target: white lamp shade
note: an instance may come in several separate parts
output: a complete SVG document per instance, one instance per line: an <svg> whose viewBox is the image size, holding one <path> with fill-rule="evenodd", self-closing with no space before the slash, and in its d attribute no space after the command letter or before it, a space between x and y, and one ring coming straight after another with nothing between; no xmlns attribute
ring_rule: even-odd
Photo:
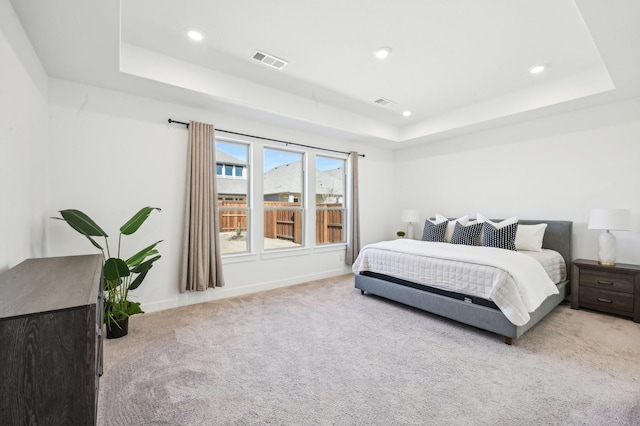
<svg viewBox="0 0 640 426"><path fill-rule="evenodd" d="M615 230L631 230L631 218L630 211L626 209L592 209L590 215L588 226L588 229Z"/></svg>
<svg viewBox="0 0 640 426"><path fill-rule="evenodd" d="M416 223L420 221L420 215L418 210L412 209L407 209L402 211L401 221L404 222Z"/></svg>

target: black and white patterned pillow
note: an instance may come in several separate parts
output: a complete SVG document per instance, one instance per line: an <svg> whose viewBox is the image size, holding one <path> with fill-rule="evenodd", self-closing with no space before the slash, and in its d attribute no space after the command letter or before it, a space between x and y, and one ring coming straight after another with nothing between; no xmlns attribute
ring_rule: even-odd
<svg viewBox="0 0 640 426"><path fill-rule="evenodd" d="M436 242L445 242L445 235L447 228L448 221L444 221L436 224L427 219L424 226L422 238L423 241Z"/></svg>
<svg viewBox="0 0 640 426"><path fill-rule="evenodd" d="M516 251L515 240L517 234L518 224L517 222L500 228L497 228L488 222L484 222L482 244L483 246L500 248L510 250Z"/></svg>
<svg viewBox="0 0 640 426"><path fill-rule="evenodd" d="M483 223L475 223L465 226L457 222L454 229L452 237L450 242L453 244L459 244L476 246L480 245L480 233L483 228Z"/></svg>

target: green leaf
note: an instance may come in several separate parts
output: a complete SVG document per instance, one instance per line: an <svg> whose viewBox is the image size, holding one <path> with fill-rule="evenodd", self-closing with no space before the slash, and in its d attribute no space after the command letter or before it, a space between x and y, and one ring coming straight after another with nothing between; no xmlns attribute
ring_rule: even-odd
<svg viewBox="0 0 640 426"><path fill-rule="evenodd" d="M86 236L97 236L108 237L108 235L90 218L84 213L78 210L70 209L65 210L61 210L60 213L62 217L72 228Z"/></svg>
<svg viewBox="0 0 640 426"><path fill-rule="evenodd" d="M129 302L128 305L125 310L127 315L129 316L137 314L141 314L145 312L140 308L140 303L138 302Z"/></svg>
<svg viewBox="0 0 640 426"><path fill-rule="evenodd" d="M131 267L137 266L148 257L156 254L159 252L156 250L154 250L155 246L163 241L161 240L143 249L126 260L127 265Z"/></svg>
<svg viewBox="0 0 640 426"><path fill-rule="evenodd" d="M105 261L104 268L104 277L106 281L118 280L123 277L126 277L130 275L130 271L128 267L125 262L121 259L117 258L110 258Z"/></svg>
<svg viewBox="0 0 640 426"><path fill-rule="evenodd" d="M131 283L128 288L128 290L134 290L140 286L145 278L147 274L149 269L147 269L147 270L139 274Z"/></svg>
<svg viewBox="0 0 640 426"><path fill-rule="evenodd" d="M130 235L137 231L142 224L148 217L153 210L161 211L161 208L149 207L144 207L139 211L126 223L120 228L120 232L125 235Z"/></svg>
<svg viewBox="0 0 640 426"><path fill-rule="evenodd" d="M139 287L149 271L153 265L154 261L155 262L162 256L158 255L137 266L137 267L132 270L132 273L136 273L139 274L128 287L129 290L133 290Z"/></svg>
<svg viewBox="0 0 640 426"><path fill-rule="evenodd" d="M96 242L93 238L86 233L85 233L84 229L74 222L76 221L69 221L63 218L53 217L53 219L61 220L64 221L71 227L79 233L83 235L90 241L92 245L102 251L103 247ZM72 210L68 210L64 212L68 212Z"/></svg>
<svg viewBox="0 0 640 426"><path fill-rule="evenodd" d="M136 273L142 273L147 271L151 268L152 264L160 258L161 258L161 254L156 256L142 263L131 270L131 272Z"/></svg>

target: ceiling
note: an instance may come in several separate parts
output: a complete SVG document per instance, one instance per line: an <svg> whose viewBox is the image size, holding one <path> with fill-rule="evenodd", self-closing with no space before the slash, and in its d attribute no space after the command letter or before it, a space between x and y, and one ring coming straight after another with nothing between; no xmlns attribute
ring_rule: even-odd
<svg viewBox="0 0 640 426"><path fill-rule="evenodd" d="M396 147L425 142L478 129L640 95L640 28L640 2L629 0L444 0L323 0L319 1L195 0L168 1L148 0L95 1L77 0L12 0L13 6L49 76L205 108L214 107L267 122ZM250 58L257 49L289 61L283 70L273 69ZM196 43L185 36L186 28L197 28L205 34L204 40ZM373 57L374 48L391 46L392 52L385 61ZM533 76L527 70L538 63L549 65L544 72ZM384 107L373 102L381 97L393 101ZM413 113L408 118L400 114L407 109Z"/></svg>

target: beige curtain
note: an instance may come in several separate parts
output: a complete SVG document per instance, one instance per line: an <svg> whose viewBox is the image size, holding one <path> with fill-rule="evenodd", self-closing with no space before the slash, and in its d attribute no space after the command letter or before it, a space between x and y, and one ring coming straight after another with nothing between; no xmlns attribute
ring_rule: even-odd
<svg viewBox="0 0 640 426"><path fill-rule="evenodd" d="M345 263L351 266L357 257L360 251L360 236L359 213L358 179L358 158L359 156L357 152L351 152L349 156L349 163L351 171L351 178L349 182L350 202L350 206L348 206L348 221L347 250L345 258Z"/></svg>
<svg viewBox="0 0 640 426"><path fill-rule="evenodd" d="M180 292L191 291L203 291L210 287L224 287L219 237L219 222L215 168L214 126L208 124L190 121L188 129L187 175L186 184L184 236L180 288Z"/></svg>

